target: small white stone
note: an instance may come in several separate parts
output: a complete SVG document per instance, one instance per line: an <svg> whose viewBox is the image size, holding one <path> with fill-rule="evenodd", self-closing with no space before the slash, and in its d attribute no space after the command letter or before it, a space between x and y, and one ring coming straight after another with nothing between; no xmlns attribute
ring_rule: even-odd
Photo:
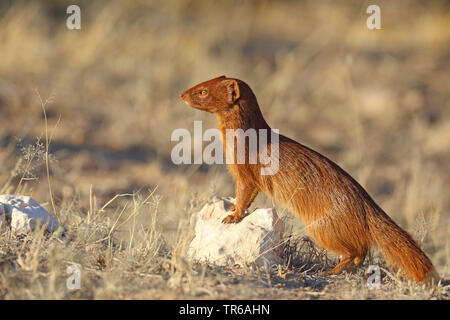
<svg viewBox="0 0 450 320"><path fill-rule="evenodd" d="M214 197L212 203L206 204L198 213L193 216L195 220L195 236L188 249L187 256L189 259L200 262L207 262L221 266L247 265L255 263L259 266L266 264L271 265L283 264L282 255L283 251L282 238L284 224L278 217L275 208L257 209L243 219L239 223L227 224L222 223L223 219L232 212L226 210L236 201L232 198L222 198Z"/></svg>
<svg viewBox="0 0 450 320"><path fill-rule="evenodd" d="M2 224L7 221L6 216L10 217L10 227L13 233L20 235L27 234L31 231L34 230L38 223L41 225L46 225L47 231L52 232L58 228L58 220L52 216L32 198L28 196L18 195L0 195L0 223Z"/></svg>

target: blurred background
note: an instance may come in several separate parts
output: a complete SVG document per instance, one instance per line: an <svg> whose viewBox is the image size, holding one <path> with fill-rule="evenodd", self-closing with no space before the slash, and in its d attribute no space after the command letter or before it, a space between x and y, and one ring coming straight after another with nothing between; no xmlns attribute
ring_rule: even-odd
<svg viewBox="0 0 450 320"><path fill-rule="evenodd" d="M158 222L169 242L188 208L199 206L213 196L233 196L235 187L224 165L173 165L170 159L172 130L183 127L193 132L193 120L203 120L203 130L217 126L215 116L187 107L179 98L180 92L202 81L222 75L243 79L254 90L266 119L273 128L331 158L357 179L389 215L418 239L441 270L447 267L449 258L450 174L450 3L445 1L194 1L76 1L81 9L81 30L68 30L66 8L74 1L0 1L0 193L29 194L49 207L49 195L45 167L45 123L40 98L45 105L51 137L50 166L53 194L58 210L86 213L90 207L100 207L117 194L156 190L160 202ZM381 7L381 31L366 28L367 8L372 3ZM260 194L254 206L272 206L271 200Z"/></svg>

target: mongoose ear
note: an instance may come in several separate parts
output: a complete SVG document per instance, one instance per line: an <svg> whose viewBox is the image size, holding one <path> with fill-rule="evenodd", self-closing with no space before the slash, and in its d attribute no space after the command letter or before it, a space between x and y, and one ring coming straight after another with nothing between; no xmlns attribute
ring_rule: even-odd
<svg viewBox="0 0 450 320"><path fill-rule="evenodd" d="M228 96L228 103L231 104L235 103L240 97L240 91L239 86L237 81L233 79L225 79L227 80L223 80L222 82L225 86L227 90Z"/></svg>

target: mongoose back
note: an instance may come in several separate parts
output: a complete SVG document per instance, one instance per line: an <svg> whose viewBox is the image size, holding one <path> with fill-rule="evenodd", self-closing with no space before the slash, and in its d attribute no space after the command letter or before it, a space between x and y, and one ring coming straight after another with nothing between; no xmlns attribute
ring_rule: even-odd
<svg viewBox="0 0 450 320"><path fill-rule="evenodd" d="M318 245L342 257L340 261L328 274L336 274L362 264L371 245L378 246L390 267L401 272L402 276L420 282L438 278L432 263L412 237L395 223L375 202L358 182L334 162L317 152L283 135L279 135L279 169L274 175L260 175L260 169L262 164L259 158L256 164L244 163L227 163L228 168L236 183L236 203L231 214L224 219L223 223L237 223L245 216L246 210L260 191L271 197L301 218L306 226L306 230ZM181 94L180 98L191 107L216 114L222 135L224 149L226 149L226 130L270 129L261 112L256 97L248 85L240 80L222 76L199 84ZM245 148L248 153L248 145L245 141ZM267 147L270 152L271 139Z"/></svg>

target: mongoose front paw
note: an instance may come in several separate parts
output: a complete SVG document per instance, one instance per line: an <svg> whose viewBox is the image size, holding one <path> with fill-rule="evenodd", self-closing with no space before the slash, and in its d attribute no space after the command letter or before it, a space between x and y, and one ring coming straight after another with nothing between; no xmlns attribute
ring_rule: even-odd
<svg viewBox="0 0 450 320"><path fill-rule="evenodd" d="M242 220L243 217L235 214L230 214L232 215L229 215L222 220L222 223L226 223L228 224L233 223L237 223Z"/></svg>

